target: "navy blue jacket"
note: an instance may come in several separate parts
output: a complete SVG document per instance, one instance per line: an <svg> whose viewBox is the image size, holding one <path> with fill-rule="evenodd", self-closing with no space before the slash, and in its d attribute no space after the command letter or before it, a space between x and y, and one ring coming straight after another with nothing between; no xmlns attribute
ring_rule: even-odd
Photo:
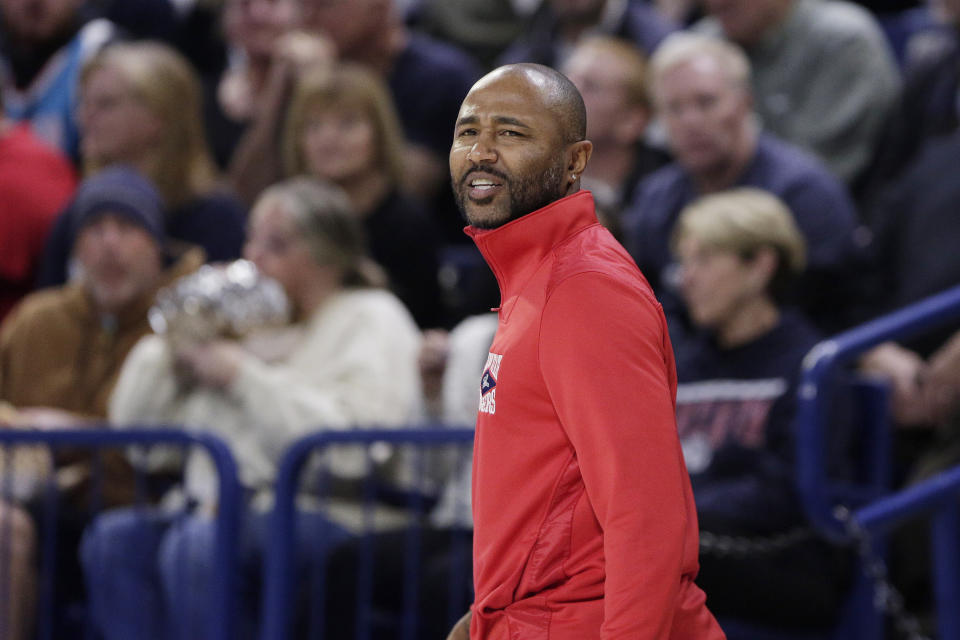
<svg viewBox="0 0 960 640"><path fill-rule="evenodd" d="M796 389L803 357L819 340L819 333L799 314L783 313L778 326L749 343L732 349L721 349L710 334L702 333L687 337L675 344L678 384L677 398L678 428L693 486L698 513L728 522L737 523L742 530L760 534L784 530L803 522L801 507L794 488L794 453L793 422L796 404Z"/></svg>

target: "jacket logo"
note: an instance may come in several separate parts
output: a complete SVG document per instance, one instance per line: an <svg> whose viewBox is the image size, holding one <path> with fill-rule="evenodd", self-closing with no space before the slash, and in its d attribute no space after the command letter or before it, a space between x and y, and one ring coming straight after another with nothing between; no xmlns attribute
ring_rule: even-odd
<svg viewBox="0 0 960 640"><path fill-rule="evenodd" d="M489 353L483 374L481 380L481 393L479 409L480 413L486 413L491 415L495 414L496 406L496 400L495 400L497 380L501 362L503 356L499 354Z"/></svg>

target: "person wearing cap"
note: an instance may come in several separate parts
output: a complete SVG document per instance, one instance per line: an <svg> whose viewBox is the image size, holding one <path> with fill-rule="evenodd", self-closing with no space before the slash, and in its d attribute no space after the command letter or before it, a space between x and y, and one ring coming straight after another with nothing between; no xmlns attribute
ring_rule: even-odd
<svg viewBox="0 0 960 640"><path fill-rule="evenodd" d="M0 428L59 428L78 427L106 419L107 402L128 352L139 339L150 331L146 314L159 287L201 266L205 256L200 248L189 248L175 259L163 235L163 203L152 185L132 169L110 168L81 183L69 209L75 277L68 285L27 294L0 324ZM30 627L36 582L31 557L36 546L35 519L41 527L50 523L31 517L26 509L5 502L0 505L0 530L11 532L15 561L7 593L16 594L8 608L0 612L0 621L15 634L11 638L26 638ZM89 515L88 507L71 500L79 497L69 492L57 518L58 556L70 563L75 556L79 532ZM117 455L103 457L106 479L104 500L108 505L130 500L130 491L112 481L125 476L126 467ZM75 579L58 580L57 588L60 595L73 593Z"/></svg>
<svg viewBox="0 0 960 640"><path fill-rule="evenodd" d="M127 353L142 336L149 332L147 313L158 287L201 266L204 256L200 248L189 248L174 258L163 233L163 203L154 186L132 169L114 166L82 182L69 208L74 278L62 287L38 291L27 296L13 309L0 327L0 399L18 409L12 422L32 426L63 426L106 417L107 401Z"/></svg>

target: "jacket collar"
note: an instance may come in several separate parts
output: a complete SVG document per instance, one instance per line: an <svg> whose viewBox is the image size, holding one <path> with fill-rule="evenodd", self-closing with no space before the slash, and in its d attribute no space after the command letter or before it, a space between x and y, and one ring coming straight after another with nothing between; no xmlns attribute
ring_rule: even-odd
<svg viewBox="0 0 960 640"><path fill-rule="evenodd" d="M554 248L578 232L590 226L599 224L595 211L593 196L589 191L581 190L494 229L484 229L468 226L464 230L474 241L497 278L500 287L502 304L519 292Z"/></svg>

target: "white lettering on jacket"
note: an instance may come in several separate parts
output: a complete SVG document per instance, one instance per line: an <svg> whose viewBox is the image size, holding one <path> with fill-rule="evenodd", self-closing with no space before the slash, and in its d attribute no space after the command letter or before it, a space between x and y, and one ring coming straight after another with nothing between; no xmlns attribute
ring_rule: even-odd
<svg viewBox="0 0 960 640"><path fill-rule="evenodd" d="M481 380L481 390L479 412L492 415L495 414L496 406L496 385L502 358L502 354L497 354L490 352L488 357Z"/></svg>

